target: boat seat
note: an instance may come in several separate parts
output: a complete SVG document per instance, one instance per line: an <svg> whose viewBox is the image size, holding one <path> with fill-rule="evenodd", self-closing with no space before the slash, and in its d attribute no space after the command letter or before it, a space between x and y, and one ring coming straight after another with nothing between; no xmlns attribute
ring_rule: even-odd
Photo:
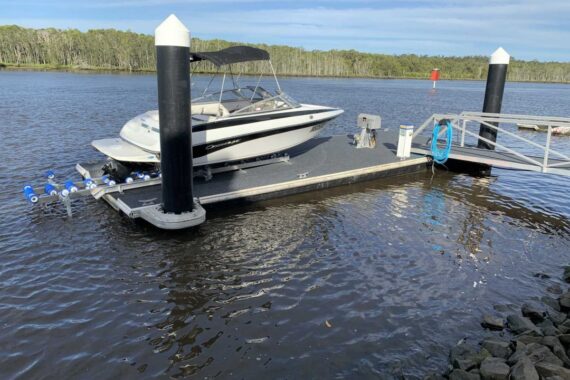
<svg viewBox="0 0 570 380"><path fill-rule="evenodd" d="M228 109L231 114L235 111L239 110L252 104L250 101L246 100L238 100L234 101L228 101L224 102L224 106Z"/></svg>
<svg viewBox="0 0 570 380"><path fill-rule="evenodd" d="M191 115L208 115L217 117L230 115L230 112L223 105L217 102L212 103L207 103L191 104Z"/></svg>

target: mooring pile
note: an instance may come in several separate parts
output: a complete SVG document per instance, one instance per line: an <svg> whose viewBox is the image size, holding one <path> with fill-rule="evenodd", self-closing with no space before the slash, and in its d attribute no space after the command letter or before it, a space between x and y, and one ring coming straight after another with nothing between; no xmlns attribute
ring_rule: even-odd
<svg viewBox="0 0 570 380"><path fill-rule="evenodd" d="M508 380L570 379L570 291L555 285L549 289L552 293L558 293L558 298L547 296L542 297L540 302L529 302L522 305L518 313L510 314L505 318L492 315L485 315L481 324L486 329L497 331L497 336L484 339L477 348L463 341L451 349L449 370L444 377L453 380ZM570 266L564 269L564 281L570 284ZM535 277L548 278L546 274L536 274ZM430 379L439 377L429 376Z"/></svg>

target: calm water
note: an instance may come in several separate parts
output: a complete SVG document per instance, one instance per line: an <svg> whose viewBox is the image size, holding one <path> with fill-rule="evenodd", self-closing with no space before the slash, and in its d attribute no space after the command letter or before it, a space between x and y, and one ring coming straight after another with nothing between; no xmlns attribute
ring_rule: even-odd
<svg viewBox="0 0 570 380"><path fill-rule="evenodd" d="M88 199L76 203L74 219L66 219L63 209L34 210L21 198L21 185L54 168L62 180L74 175L74 163L101 157L88 145L92 139L116 136L125 120L156 106L155 76L18 72L0 72L0 128L3 142L0 157L0 367L1 378L159 378L192 376L203 378L363 378L416 377L445 368L449 348L464 336L476 342L486 333L478 326L481 316L497 305L516 305L525 300L542 296L570 259L570 222L569 179L552 176L494 169L492 178L480 179L439 171L373 182L261 203L245 208L210 212L208 221L197 230L169 234L126 219L101 202ZM425 81L313 79L282 79L284 89L303 102L343 107L347 112L324 132L330 134L353 132L357 112L381 113L385 128L394 128L402 123L418 125L433 112L480 111L484 88L483 82L441 82L435 93ZM566 85L509 84L506 90L503 112L570 116L570 87ZM570 138L555 137L554 144L569 153ZM545 280L532 275L542 271L555 276ZM206 80L199 77L195 92Z"/></svg>

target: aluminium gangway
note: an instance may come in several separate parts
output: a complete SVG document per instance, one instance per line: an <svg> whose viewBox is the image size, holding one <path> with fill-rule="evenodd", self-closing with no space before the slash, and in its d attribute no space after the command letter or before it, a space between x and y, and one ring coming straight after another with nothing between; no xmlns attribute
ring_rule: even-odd
<svg viewBox="0 0 570 380"><path fill-rule="evenodd" d="M419 134L425 130L437 124L443 120L449 120L455 136L459 135L459 143L452 143L449 159L479 164L483 164L501 168L540 172L570 176L570 156L552 148L552 134L561 130L566 131L570 130L570 118L521 115L470 112L463 112L459 114L433 114L413 133L412 152L420 154L431 155L432 136L427 139ZM516 134L508 125L514 126L515 130L517 125L537 125L546 130L545 143L541 144ZM497 131L498 135L507 135L512 138L510 146L484 138L478 135L480 125L484 125ZM467 137L474 141L481 140L495 147L495 150L480 149L475 145L466 143ZM528 147L534 147L538 154L527 154ZM447 126L443 126L439 136L443 135ZM468 129L475 126L475 131ZM523 144L525 149L520 149Z"/></svg>

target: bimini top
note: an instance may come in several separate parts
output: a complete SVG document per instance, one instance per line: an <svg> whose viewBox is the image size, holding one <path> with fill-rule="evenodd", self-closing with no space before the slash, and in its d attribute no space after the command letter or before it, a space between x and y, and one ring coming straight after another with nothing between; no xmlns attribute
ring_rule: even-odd
<svg viewBox="0 0 570 380"><path fill-rule="evenodd" d="M267 51L257 48L246 46L234 46L217 51L207 52L194 52L190 53L190 63L205 60L212 62L214 65L219 66L243 62L262 60L269 60L270 58L269 54Z"/></svg>

